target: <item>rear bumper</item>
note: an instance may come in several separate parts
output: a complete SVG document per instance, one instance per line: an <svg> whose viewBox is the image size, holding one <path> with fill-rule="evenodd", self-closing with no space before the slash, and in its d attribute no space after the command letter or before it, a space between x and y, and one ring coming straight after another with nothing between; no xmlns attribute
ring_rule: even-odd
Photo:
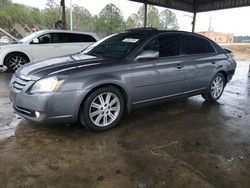
<svg viewBox="0 0 250 188"><path fill-rule="evenodd" d="M229 82L232 78L235 72L235 70L232 70L227 72L227 77L226 81Z"/></svg>

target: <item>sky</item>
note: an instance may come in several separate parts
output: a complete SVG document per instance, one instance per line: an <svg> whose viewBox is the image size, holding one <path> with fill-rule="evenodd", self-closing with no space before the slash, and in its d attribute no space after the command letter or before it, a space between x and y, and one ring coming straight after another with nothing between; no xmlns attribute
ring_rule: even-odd
<svg viewBox="0 0 250 188"><path fill-rule="evenodd" d="M250 35L250 26L249 22L250 14L250 7L245 7L241 8L236 8L217 11L206 12L197 14L196 27L196 32L203 31L207 31L209 27L210 19L211 21L211 26L213 30L217 32L232 33L235 35ZM107 4L111 3L115 4L119 8L120 8L126 20L132 13L136 13L141 5L142 4L126 0L72 0L72 4L76 4L84 7L89 10L91 14L95 15L99 13ZM187 12L182 11L172 10L176 14L181 31L182 30L191 31L192 14ZM12 0L12 2L28 5L32 7L35 7L40 9L44 9L46 5L47 0ZM65 0L66 6L70 7L70 0ZM158 7L159 11L165 10L164 8ZM61 0L55 0L59 4Z"/></svg>

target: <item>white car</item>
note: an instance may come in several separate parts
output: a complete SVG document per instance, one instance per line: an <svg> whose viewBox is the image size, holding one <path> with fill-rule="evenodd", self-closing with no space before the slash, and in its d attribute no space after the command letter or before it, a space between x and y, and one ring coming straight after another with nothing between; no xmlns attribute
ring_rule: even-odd
<svg viewBox="0 0 250 188"><path fill-rule="evenodd" d="M98 38L95 34L62 30L43 30L31 34L21 40L15 44L0 46L0 66L6 66L10 71L14 72L21 66L26 63L31 62L43 60L59 56L66 55L79 52L98 40Z"/></svg>

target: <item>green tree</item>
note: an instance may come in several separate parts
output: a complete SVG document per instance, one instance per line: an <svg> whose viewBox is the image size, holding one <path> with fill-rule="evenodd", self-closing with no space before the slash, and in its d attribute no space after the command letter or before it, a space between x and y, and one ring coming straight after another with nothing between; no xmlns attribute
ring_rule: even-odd
<svg viewBox="0 0 250 188"><path fill-rule="evenodd" d="M150 5L148 6L147 15L147 27L152 27L160 29L179 29L178 22L178 21L174 12L173 12L168 9L165 10L160 13L159 12L157 8L154 6ZM143 27L144 25L144 6L141 6L138 11L137 14L133 14L130 16L129 17L126 22L126 28L134 28Z"/></svg>
<svg viewBox="0 0 250 188"><path fill-rule="evenodd" d="M148 6L147 15L147 27L152 27L160 29L164 28L163 27L163 25L160 20L160 15L158 9L154 6L150 5ZM143 27L144 21L144 5L142 5L139 9L137 15L138 13L139 22L141 27Z"/></svg>
<svg viewBox="0 0 250 188"><path fill-rule="evenodd" d="M166 9L160 13L160 19L164 29L175 29L175 30L179 29L178 21L176 17L175 13L168 9Z"/></svg>
<svg viewBox="0 0 250 188"><path fill-rule="evenodd" d="M29 16L31 19L31 21L30 26L32 27L36 27L36 28L38 27L40 29L44 28L44 24L45 26L44 22L45 22L43 13L37 8L33 8L30 12L29 10Z"/></svg>
<svg viewBox="0 0 250 188"><path fill-rule="evenodd" d="M60 11L60 5L56 4L55 1L56 0L48 0L46 6L46 8L42 11L42 15L44 19L44 23L47 28L53 28L55 24L55 22L61 18Z"/></svg>
<svg viewBox="0 0 250 188"><path fill-rule="evenodd" d="M150 6L152 5L148 6L148 13L147 26L149 27L153 27L161 29L163 28L163 26L160 20L160 15L158 9L154 6Z"/></svg>
<svg viewBox="0 0 250 188"><path fill-rule="evenodd" d="M25 24L27 21L27 23L30 21L29 14L28 15L29 8L23 5L13 3L11 4L6 4L2 9L0 12L0 26L4 28L5 29L10 32L14 24L18 23Z"/></svg>
<svg viewBox="0 0 250 188"><path fill-rule="evenodd" d="M73 5L72 16L73 14L73 28L74 30L91 31L92 27L92 21L93 19L91 14L88 10L83 7L81 7L77 5ZM70 23L70 16L69 9L67 9L67 20L68 26Z"/></svg>
<svg viewBox="0 0 250 188"><path fill-rule="evenodd" d="M7 7L6 6L11 4L11 1L9 0L0 0L0 9L5 8L3 7Z"/></svg>
<svg viewBox="0 0 250 188"><path fill-rule="evenodd" d="M134 14L131 14L128 18L126 22L126 28L128 29L142 27L142 24L138 15L139 14L132 13Z"/></svg>
<svg viewBox="0 0 250 188"><path fill-rule="evenodd" d="M108 4L102 9L99 15L99 18L95 19L95 31L103 36L109 35L113 33L119 32L125 29L125 25L123 16L122 15L121 10L113 4Z"/></svg>

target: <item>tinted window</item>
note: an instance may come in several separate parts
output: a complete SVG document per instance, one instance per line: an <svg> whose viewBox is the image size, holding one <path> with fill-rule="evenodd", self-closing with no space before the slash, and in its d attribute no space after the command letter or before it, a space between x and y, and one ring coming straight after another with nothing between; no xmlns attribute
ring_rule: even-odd
<svg viewBox="0 0 250 188"><path fill-rule="evenodd" d="M89 35L82 34L78 34L79 40L81 42L96 42L96 40L93 36Z"/></svg>
<svg viewBox="0 0 250 188"><path fill-rule="evenodd" d="M96 39L90 35L84 34L67 34L69 39L68 38L68 42L72 42L70 43L75 42L96 42Z"/></svg>
<svg viewBox="0 0 250 188"><path fill-rule="evenodd" d="M51 43L51 34L46 34L42 35L39 37L38 38L40 44L44 44Z"/></svg>
<svg viewBox="0 0 250 188"><path fill-rule="evenodd" d="M152 40L144 49L145 50L149 50L159 52L159 57L163 57L176 56L180 54L179 51L179 39L178 35L166 35Z"/></svg>
<svg viewBox="0 0 250 188"><path fill-rule="evenodd" d="M189 36L183 36L182 39L182 54L200 54L209 53L213 53L215 52L213 48L210 43L206 40L202 38Z"/></svg>
<svg viewBox="0 0 250 188"><path fill-rule="evenodd" d="M47 33L49 34L40 35L42 36L38 37L39 43L43 44L52 43L61 43L65 42L65 39L63 39L64 36L60 33Z"/></svg>
<svg viewBox="0 0 250 188"><path fill-rule="evenodd" d="M49 33L51 34L46 34L39 37L39 43L69 43L86 42L96 42L96 39L90 35L85 34L81 34L63 33Z"/></svg>

